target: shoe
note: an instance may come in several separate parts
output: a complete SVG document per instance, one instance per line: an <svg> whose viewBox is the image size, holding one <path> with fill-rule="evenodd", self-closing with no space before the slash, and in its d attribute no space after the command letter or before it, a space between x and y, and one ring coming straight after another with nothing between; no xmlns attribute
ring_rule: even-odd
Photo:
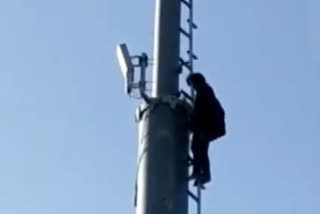
<svg viewBox="0 0 320 214"><path fill-rule="evenodd" d="M197 180L195 180L194 185L195 187L199 187L199 185L201 189L204 190L205 188L205 187L201 181Z"/></svg>
<svg viewBox="0 0 320 214"><path fill-rule="evenodd" d="M204 184L209 183L211 180L211 176L209 175L205 176L202 176L200 179L201 183Z"/></svg>
<svg viewBox="0 0 320 214"><path fill-rule="evenodd" d="M200 175L194 172L191 172L193 173L189 176L189 180L191 180L196 179L196 180L200 178Z"/></svg>

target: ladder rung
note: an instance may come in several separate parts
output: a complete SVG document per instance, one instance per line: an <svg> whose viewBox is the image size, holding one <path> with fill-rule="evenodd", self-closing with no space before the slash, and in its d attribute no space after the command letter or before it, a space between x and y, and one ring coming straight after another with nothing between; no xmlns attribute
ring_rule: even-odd
<svg viewBox="0 0 320 214"><path fill-rule="evenodd" d="M190 191L188 191L188 195L197 203L199 203L199 199L195 194Z"/></svg>
<svg viewBox="0 0 320 214"><path fill-rule="evenodd" d="M191 4L187 1L186 0L182 0L180 1L184 4L189 8L191 8Z"/></svg>
<svg viewBox="0 0 320 214"><path fill-rule="evenodd" d="M182 28L180 28L180 32L184 35L190 39L190 34Z"/></svg>
<svg viewBox="0 0 320 214"><path fill-rule="evenodd" d="M198 26L193 22L189 19L188 18L187 22L192 24L192 26L194 29L198 29Z"/></svg>
<svg viewBox="0 0 320 214"><path fill-rule="evenodd" d="M186 67L190 72L191 70L190 63L185 61L181 58L179 59L181 64L181 65Z"/></svg>
<svg viewBox="0 0 320 214"><path fill-rule="evenodd" d="M192 57L194 60L198 60L198 57L194 54L192 52ZM190 51L188 49L187 53L190 54Z"/></svg>
<svg viewBox="0 0 320 214"><path fill-rule="evenodd" d="M192 101L193 100L191 96L185 92L183 90L183 95L188 99ZM188 162L188 166L192 166L194 162L192 158L189 157L188 160L187 164Z"/></svg>

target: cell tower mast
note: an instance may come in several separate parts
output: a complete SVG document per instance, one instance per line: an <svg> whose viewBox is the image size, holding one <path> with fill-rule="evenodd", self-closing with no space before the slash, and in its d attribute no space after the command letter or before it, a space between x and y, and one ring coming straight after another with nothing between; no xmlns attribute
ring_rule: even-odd
<svg viewBox="0 0 320 214"><path fill-rule="evenodd" d="M139 126L140 130L139 145L139 162L136 214L188 214L188 167L187 163L188 153L188 136L186 124L186 112L177 98L179 90L179 78L180 38L181 0L156 0L154 47L154 60L152 102L146 106L145 111L141 117Z"/></svg>
<svg viewBox="0 0 320 214"><path fill-rule="evenodd" d="M187 102L179 98L179 76L182 66L187 67L192 73L192 60L194 56L192 52L192 34L181 29L181 7L183 2L189 8L191 15L189 21L190 33L194 27L192 19L192 0L156 0L154 46L154 59L152 95L148 96L145 92L145 69L148 63L148 60L145 54L135 57L130 58L128 50L124 44L118 46L118 57L126 83L126 90L129 94L133 88L138 88L145 101L138 109L136 116L139 126L138 161L136 192L135 202L136 208L136 214L188 214L188 176L188 146L189 136L187 125L188 107ZM180 37L181 33L190 38L189 57L189 62L184 62L180 57ZM141 81L134 84L134 67L141 67ZM130 60L134 58L140 59L138 65L133 65ZM195 196L192 197L197 200Z"/></svg>

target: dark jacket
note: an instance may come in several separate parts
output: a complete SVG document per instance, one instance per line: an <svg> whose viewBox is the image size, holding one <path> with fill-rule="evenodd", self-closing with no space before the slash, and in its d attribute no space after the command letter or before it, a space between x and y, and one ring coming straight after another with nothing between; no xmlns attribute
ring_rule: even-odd
<svg viewBox="0 0 320 214"><path fill-rule="evenodd" d="M209 85L205 84L199 91L198 89L195 99L194 106L191 117L191 130L194 132L200 132L207 133L211 135L217 135L220 137L224 135L226 131L225 128L225 113L223 108L218 100L215 95L213 89Z"/></svg>

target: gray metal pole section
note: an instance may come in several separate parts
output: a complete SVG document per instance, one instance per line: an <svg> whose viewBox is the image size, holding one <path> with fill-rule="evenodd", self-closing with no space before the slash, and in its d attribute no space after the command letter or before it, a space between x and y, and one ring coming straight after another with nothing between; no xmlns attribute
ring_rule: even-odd
<svg viewBox="0 0 320 214"><path fill-rule="evenodd" d="M154 45L154 55L155 63L153 77L153 97L160 96L173 95L178 92L179 84L179 75L177 71L179 63L180 47L180 34L181 0L156 0L156 5Z"/></svg>
<svg viewBox="0 0 320 214"><path fill-rule="evenodd" d="M180 0L156 0L155 32L154 51L154 55L155 65L153 73L153 87L151 103L140 106L138 113L139 127L139 138L138 161L136 214L188 214L188 183L187 179L188 175L188 167L187 163L188 151L188 133L186 124L187 112L183 102L177 100L175 97L179 89L179 76L178 72L180 49L180 34L181 4Z"/></svg>

